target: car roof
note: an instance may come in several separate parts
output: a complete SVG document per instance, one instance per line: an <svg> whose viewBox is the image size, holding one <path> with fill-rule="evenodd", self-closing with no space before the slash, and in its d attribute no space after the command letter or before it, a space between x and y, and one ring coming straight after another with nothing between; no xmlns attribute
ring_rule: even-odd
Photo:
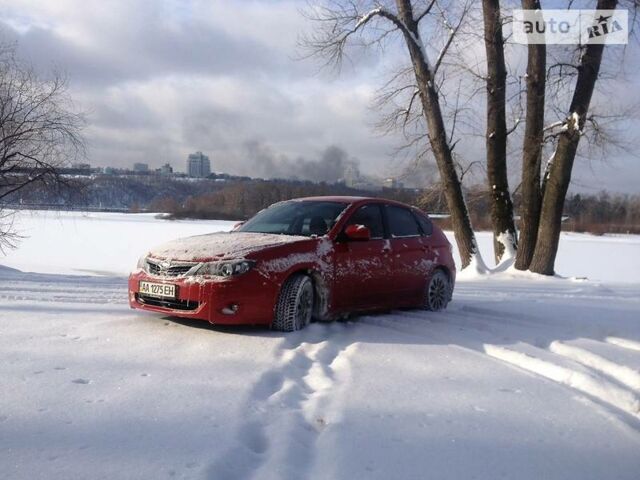
<svg viewBox="0 0 640 480"><path fill-rule="evenodd" d="M353 204L354 203L364 203L369 202L384 203L406 207L415 209L416 207L393 200L377 197L353 196L317 196L313 197L293 198L292 201L321 201Z"/></svg>
<svg viewBox="0 0 640 480"><path fill-rule="evenodd" d="M322 201L344 203L351 203L367 201L377 201L392 202L391 200L387 200L382 198L371 197L357 196L314 196L310 197L296 198L291 200L298 201Z"/></svg>
<svg viewBox="0 0 640 480"><path fill-rule="evenodd" d="M352 203L358 201L369 200L369 197L355 196L312 196L308 197L304 197L291 199L291 200L296 201L323 201L345 203Z"/></svg>

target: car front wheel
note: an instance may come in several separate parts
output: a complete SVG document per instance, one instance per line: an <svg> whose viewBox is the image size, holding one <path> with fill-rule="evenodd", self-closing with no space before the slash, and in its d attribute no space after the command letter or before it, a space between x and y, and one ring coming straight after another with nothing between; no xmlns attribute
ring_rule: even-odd
<svg viewBox="0 0 640 480"><path fill-rule="evenodd" d="M425 297L424 308L431 311L440 311L446 308L451 296L449 279L446 273L441 270L436 270L431 277L428 283Z"/></svg>
<svg viewBox="0 0 640 480"><path fill-rule="evenodd" d="M281 289L275 311L275 317L272 326L274 330L289 332L302 329L310 323L313 311L314 294L313 283L309 276L302 274L297 274L286 280Z"/></svg>

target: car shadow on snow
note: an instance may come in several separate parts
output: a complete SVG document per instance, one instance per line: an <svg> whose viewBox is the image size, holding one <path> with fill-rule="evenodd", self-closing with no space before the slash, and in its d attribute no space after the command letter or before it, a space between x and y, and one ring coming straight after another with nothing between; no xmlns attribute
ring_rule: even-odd
<svg viewBox="0 0 640 480"><path fill-rule="evenodd" d="M632 370L640 365L637 354L640 341L637 317L639 311L636 287L620 290L594 284L577 286L569 282L554 286L552 291L516 288L509 295L489 289L478 296L478 285L461 286L449 307L443 313L418 310L404 310L355 316L344 322L313 323L304 330L290 333L272 331L264 327L213 326L205 322L168 318L164 320L215 333L282 339L281 355L311 345L333 344L343 349L353 344L382 344L404 346L454 346L476 354L500 368L514 368L576 390L636 430L640 430L637 383L640 376Z"/></svg>

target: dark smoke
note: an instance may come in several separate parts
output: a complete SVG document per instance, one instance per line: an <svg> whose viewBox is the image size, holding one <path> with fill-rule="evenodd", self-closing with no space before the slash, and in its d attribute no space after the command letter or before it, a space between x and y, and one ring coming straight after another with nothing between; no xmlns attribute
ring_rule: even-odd
<svg viewBox="0 0 640 480"><path fill-rule="evenodd" d="M358 171L358 165L357 160L349 158L347 152L336 146L328 146L317 159L307 159L303 157L292 159L285 155L275 153L266 145L258 141L249 141L244 144L245 163L251 165L251 176L266 178L280 178L304 180L310 180L316 182L334 183L344 178L348 171Z"/></svg>

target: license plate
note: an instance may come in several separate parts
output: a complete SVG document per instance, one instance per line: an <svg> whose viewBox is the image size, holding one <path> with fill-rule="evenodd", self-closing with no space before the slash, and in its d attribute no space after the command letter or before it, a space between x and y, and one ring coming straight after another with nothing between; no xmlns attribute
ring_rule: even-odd
<svg viewBox="0 0 640 480"><path fill-rule="evenodd" d="M152 296L163 298L172 298L172 299L176 297L176 286L171 284L161 284L142 281L139 284L139 293L147 295Z"/></svg>

